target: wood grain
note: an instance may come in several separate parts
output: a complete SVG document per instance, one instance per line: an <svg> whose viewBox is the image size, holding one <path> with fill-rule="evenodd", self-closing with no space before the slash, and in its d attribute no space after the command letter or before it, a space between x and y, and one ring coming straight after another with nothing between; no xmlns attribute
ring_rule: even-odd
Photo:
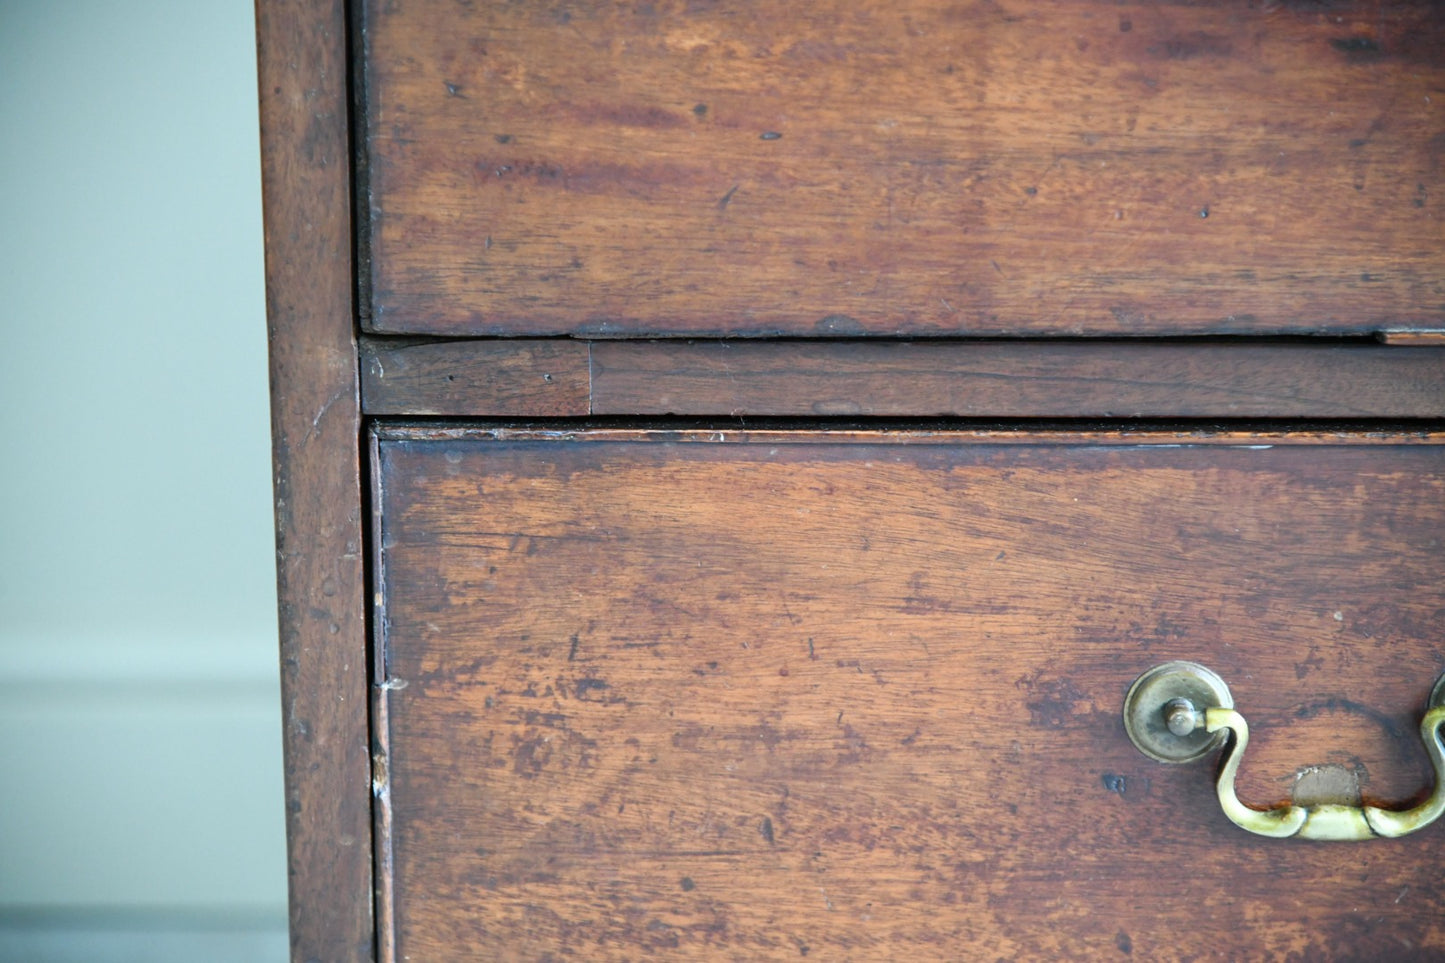
<svg viewBox="0 0 1445 963"><path fill-rule="evenodd" d="M372 865L364 573L362 546L358 400L353 312L345 26L343 4L264 0L257 5L268 320L270 333L281 656L292 958L298 961L357 961L373 959Z"/></svg>
<svg viewBox="0 0 1445 963"><path fill-rule="evenodd" d="M1092 417L1425 418L1445 416L1445 353L1435 349L1311 345L1083 343L913 343L633 342L607 341L592 345L592 410L594 414L949 416L974 417Z"/></svg>
<svg viewBox="0 0 1445 963"><path fill-rule="evenodd" d="M589 349L587 343L562 340L528 340L401 343L372 339L363 343L361 367L363 410L369 414L411 415L560 417L589 414Z"/></svg>
<svg viewBox="0 0 1445 963"><path fill-rule="evenodd" d="M1430 685L1445 666L1445 602L1438 571L1445 526L1445 436L647 432L380 431L377 482L389 748L397 954L416 959L682 956L724 959L1233 959L1436 958L1445 951L1445 896L1437 884L1445 840L1441 826L1404 840L1331 845L1257 839L1230 826L1213 800L1211 765L1164 767L1137 753L1119 722L1123 695L1138 672L1170 658L1201 660L1226 677L1255 734L1238 786L1259 807L1284 801L1299 769L1325 763L1360 774L1367 800L1396 804L1419 797L1430 777L1413 730Z"/></svg>
<svg viewBox="0 0 1445 963"><path fill-rule="evenodd" d="M1060 2L666 0L646 3L457 3L447 0L367 1L366 39L372 330L457 335L1145 335L1199 333L1360 333L1387 327L1440 328L1445 317L1445 253L1438 205L1445 192L1445 20L1431 2Z"/></svg>

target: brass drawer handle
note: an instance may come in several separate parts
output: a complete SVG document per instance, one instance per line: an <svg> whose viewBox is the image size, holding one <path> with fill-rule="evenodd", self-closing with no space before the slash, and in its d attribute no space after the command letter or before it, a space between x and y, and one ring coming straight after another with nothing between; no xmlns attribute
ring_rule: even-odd
<svg viewBox="0 0 1445 963"><path fill-rule="evenodd" d="M1445 703L1445 674L1436 682L1419 729L1434 771L1434 787L1428 799L1411 809L1399 811L1330 803L1307 806L1291 805L1263 811L1247 807L1236 797L1235 778L1250 737L1247 722L1234 708L1227 685L1215 673L1193 662L1172 662L1156 666L1137 678L1125 699L1124 726L1138 749L1156 760L1173 763L1196 760L1227 740L1229 744L1215 786L1222 810L1235 825L1262 836L1348 841L1402 836L1426 827L1445 812Z"/></svg>

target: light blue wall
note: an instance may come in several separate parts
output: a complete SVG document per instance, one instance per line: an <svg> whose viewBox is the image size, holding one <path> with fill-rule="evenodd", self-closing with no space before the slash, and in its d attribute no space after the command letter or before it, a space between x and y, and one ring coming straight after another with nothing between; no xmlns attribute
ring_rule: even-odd
<svg viewBox="0 0 1445 963"><path fill-rule="evenodd" d="M0 919L121 911L242 918L284 926L285 877L253 23L251 0L0 1L0 413L0 672Z"/></svg>

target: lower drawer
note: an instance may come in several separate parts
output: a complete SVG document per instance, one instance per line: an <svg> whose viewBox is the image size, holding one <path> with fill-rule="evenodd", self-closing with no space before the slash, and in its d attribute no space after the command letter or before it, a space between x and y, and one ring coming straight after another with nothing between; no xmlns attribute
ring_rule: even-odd
<svg viewBox="0 0 1445 963"><path fill-rule="evenodd" d="M1396 809L1421 803L1434 784L1417 725L1445 659L1445 436L1084 434L584 430L575 432L385 427L374 431L378 856L383 956L415 960L706 955L724 959L1036 958L1277 959L1445 955L1445 826L1356 844L1261 838L1235 828L1215 800L1213 759L1172 767L1141 755L1124 729L1122 704L1135 677L1176 658L1204 664L1226 680L1252 734L1236 784L1241 800L1262 809L1321 792Z"/></svg>

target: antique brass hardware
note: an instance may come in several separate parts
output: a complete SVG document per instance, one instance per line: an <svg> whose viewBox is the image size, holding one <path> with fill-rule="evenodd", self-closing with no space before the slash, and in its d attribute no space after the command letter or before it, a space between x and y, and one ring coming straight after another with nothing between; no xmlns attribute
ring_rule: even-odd
<svg viewBox="0 0 1445 963"><path fill-rule="evenodd" d="M1133 742L1143 753L1161 762L1188 762L1207 754L1222 742L1228 743L1215 785L1222 811L1234 824L1250 832L1265 836L1347 841L1407 835L1432 823L1445 809L1445 674L1435 683L1419 730L1434 771L1434 788L1426 801L1406 811L1328 803L1308 806L1291 805L1262 811L1243 805L1235 791L1235 778L1249 738L1248 723L1234 708L1228 688L1219 676L1194 662L1170 662L1149 669L1133 683L1125 700L1124 724Z"/></svg>

